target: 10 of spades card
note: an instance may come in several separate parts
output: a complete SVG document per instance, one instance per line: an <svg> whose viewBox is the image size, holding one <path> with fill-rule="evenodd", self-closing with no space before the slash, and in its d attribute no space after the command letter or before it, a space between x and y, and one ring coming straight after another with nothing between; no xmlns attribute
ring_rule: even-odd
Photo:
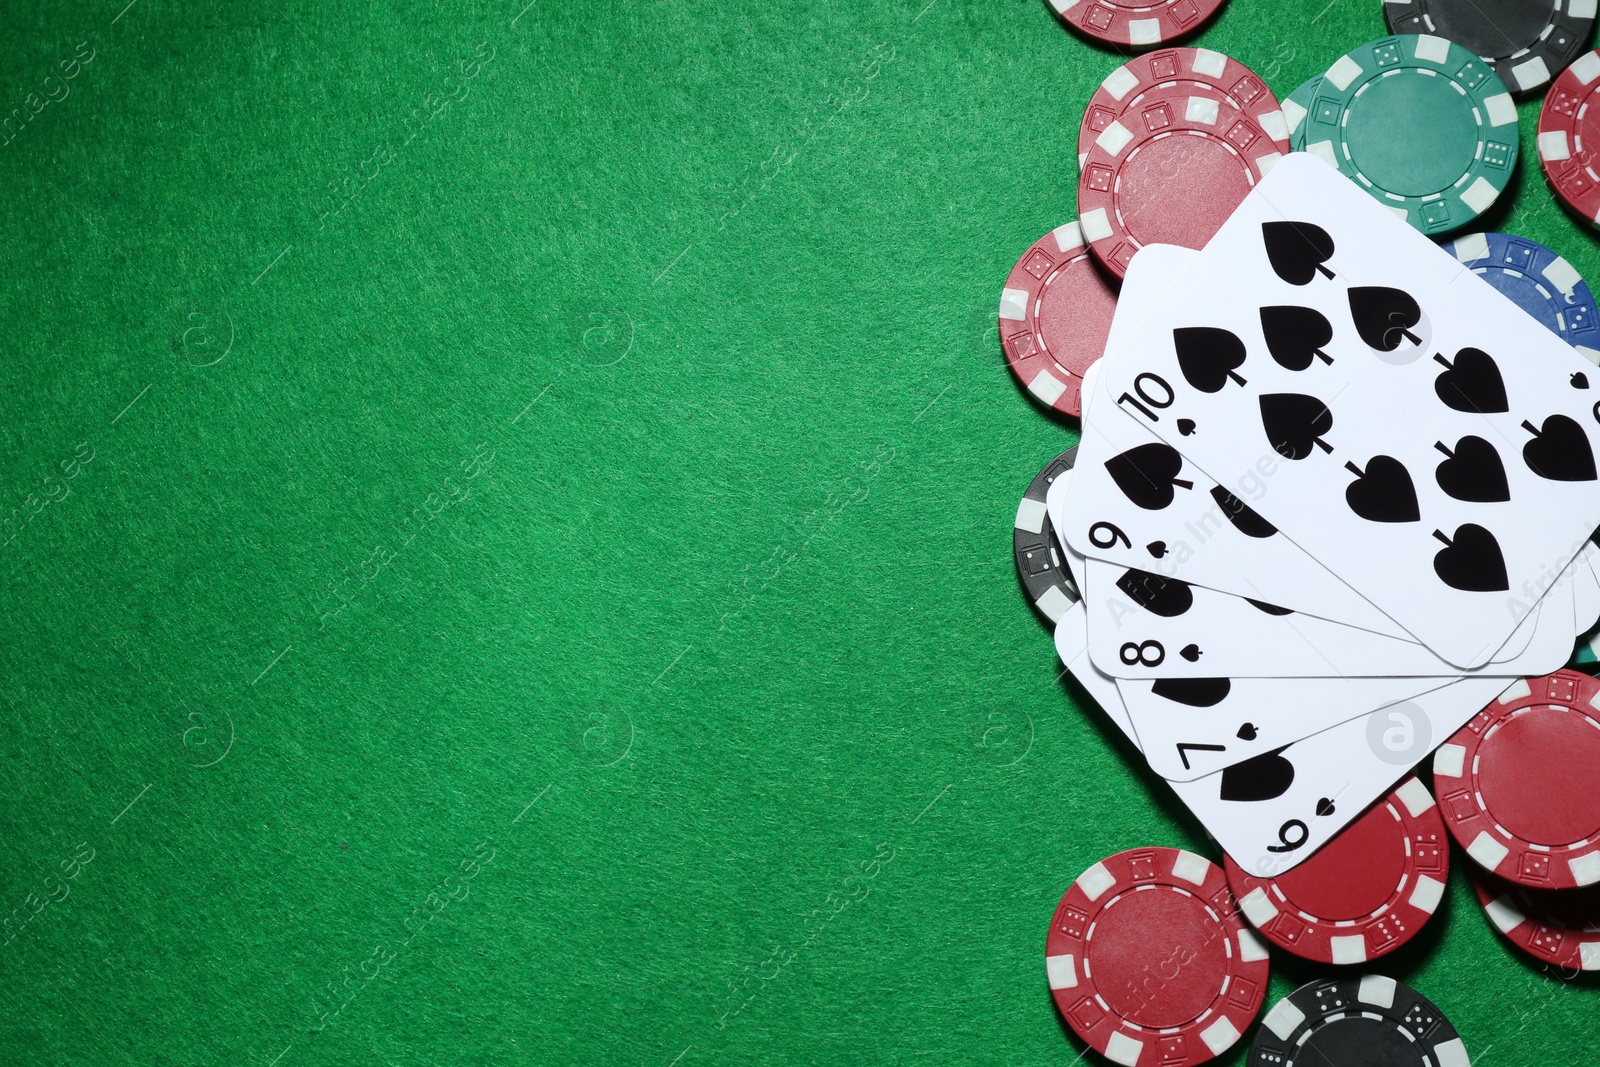
<svg viewBox="0 0 1600 1067"><path fill-rule="evenodd" d="M1593 366L1450 256L1323 162L1295 153L1270 173L1159 300L1143 306L1139 330L1103 368L1101 390L1235 497L1249 489L1265 462L1274 471L1251 509L1446 662L1464 669L1488 664L1525 619L1540 593L1566 568L1600 520L1600 489L1595 460L1600 393L1589 381Z"/></svg>

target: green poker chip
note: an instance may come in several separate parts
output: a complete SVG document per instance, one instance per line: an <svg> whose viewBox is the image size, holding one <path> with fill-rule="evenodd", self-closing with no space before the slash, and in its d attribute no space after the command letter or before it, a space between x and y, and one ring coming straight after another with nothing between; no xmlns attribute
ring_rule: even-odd
<svg viewBox="0 0 1600 1067"><path fill-rule="evenodd" d="M1375 197L1423 233L1437 236L1470 224L1493 204L1510 180L1518 155L1517 113L1510 93L1488 64L1462 46L1432 35L1398 35L1378 39L1350 52L1335 62L1310 91L1310 102L1300 127L1303 150L1320 157L1366 188Z"/></svg>
<svg viewBox="0 0 1600 1067"><path fill-rule="evenodd" d="M1303 83L1283 101L1281 108L1290 134L1291 151L1304 151L1306 125L1314 95L1322 79L1320 74Z"/></svg>

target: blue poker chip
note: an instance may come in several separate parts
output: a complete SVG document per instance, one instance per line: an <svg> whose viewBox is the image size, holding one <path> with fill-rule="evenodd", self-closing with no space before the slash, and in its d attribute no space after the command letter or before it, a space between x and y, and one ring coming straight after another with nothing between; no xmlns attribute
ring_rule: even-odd
<svg viewBox="0 0 1600 1067"><path fill-rule="evenodd" d="M1587 284L1568 261L1536 241L1501 233L1468 234L1442 246L1447 252L1579 351L1587 360L1600 366L1600 311Z"/></svg>

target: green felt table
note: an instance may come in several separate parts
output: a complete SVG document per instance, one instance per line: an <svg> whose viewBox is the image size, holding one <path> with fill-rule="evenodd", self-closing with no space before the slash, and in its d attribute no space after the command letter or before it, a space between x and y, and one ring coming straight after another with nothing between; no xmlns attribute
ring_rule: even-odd
<svg viewBox="0 0 1600 1067"><path fill-rule="evenodd" d="M1041 962L1047 922L1071 879L1105 853L1148 843L1211 851L1204 833L1060 669L1012 571L1010 526L1023 488L1078 430L1035 405L1008 375L995 334L998 292L1017 254L1075 212L1074 131L1089 93L1119 58L1069 33L1040 0L356 3L279 0L253 5L7 4L3 76L0 476L5 637L0 643L0 910L6 917L0 1062L23 1064L358 1064L1069 1063L1084 1050L1054 1011ZM1416 943L1381 966L1446 1009L1481 1064L1573 1063L1595 1032L1597 990L1514 957L1470 897L1458 857L1446 904ZM1378 0L1235 0L1198 40L1254 66L1281 96L1384 27ZM1552 203L1532 155L1536 103L1523 104L1521 175L1489 225L1546 241L1600 280L1596 240ZM1275 956L1273 997L1324 971Z"/></svg>

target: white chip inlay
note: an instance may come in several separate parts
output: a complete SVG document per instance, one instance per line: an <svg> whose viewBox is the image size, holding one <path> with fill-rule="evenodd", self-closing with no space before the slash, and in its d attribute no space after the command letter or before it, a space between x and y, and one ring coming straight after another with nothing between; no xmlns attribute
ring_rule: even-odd
<svg viewBox="0 0 1600 1067"><path fill-rule="evenodd" d="M1052 990L1075 988L1077 984L1075 957L1069 953L1065 955L1047 956L1046 962L1049 985Z"/></svg>
<svg viewBox="0 0 1600 1067"><path fill-rule="evenodd" d="M1392 1007L1397 984L1394 979L1378 975L1366 975L1361 978L1357 996L1361 1002L1384 1008Z"/></svg>
<svg viewBox="0 0 1600 1067"><path fill-rule="evenodd" d="M1600 851L1592 851L1568 861L1569 867L1578 886L1588 886L1600 881Z"/></svg>
<svg viewBox="0 0 1600 1067"><path fill-rule="evenodd" d="M1525 916L1510 902L1508 897L1503 896L1490 902L1485 909L1492 923L1503 933L1509 933L1525 921Z"/></svg>
<svg viewBox="0 0 1600 1067"><path fill-rule="evenodd" d="M1492 206L1498 196L1500 191L1484 177L1480 176L1460 195L1461 200L1472 210L1480 214Z"/></svg>
<svg viewBox="0 0 1600 1067"><path fill-rule="evenodd" d="M1089 868L1078 878L1076 883L1090 902L1096 901L1102 894L1115 885L1115 878L1102 863L1097 862Z"/></svg>
<svg viewBox="0 0 1600 1067"><path fill-rule="evenodd" d="M1333 963L1342 965L1364 962L1368 958L1363 934L1330 937L1330 948Z"/></svg>
<svg viewBox="0 0 1600 1067"><path fill-rule="evenodd" d="M1015 521L1014 528L1035 534L1041 534L1043 523L1048 516L1045 502L1024 498L1019 505Z"/></svg>
<svg viewBox="0 0 1600 1067"><path fill-rule="evenodd" d="M1411 905L1424 913L1431 914L1436 910L1445 890L1445 883L1425 875L1419 875L1417 884L1409 899Z"/></svg>
<svg viewBox="0 0 1600 1067"><path fill-rule="evenodd" d="M1480 832L1467 849L1469 856L1487 870L1494 871L1509 853L1509 849L1487 832Z"/></svg>
<svg viewBox="0 0 1600 1067"><path fill-rule="evenodd" d="M1066 223L1052 231L1058 250L1065 255L1083 248L1085 243L1081 227L1077 221Z"/></svg>
<svg viewBox="0 0 1600 1067"><path fill-rule="evenodd" d="M1056 402L1066 391L1067 385L1059 380L1047 370L1041 370L1028 384L1029 391L1048 406L1053 406Z"/></svg>
<svg viewBox="0 0 1600 1067"><path fill-rule="evenodd" d="M1465 264L1471 263L1487 258L1489 253L1487 235L1483 233L1475 233L1462 236L1453 241L1453 252L1458 261Z"/></svg>
<svg viewBox="0 0 1600 1067"><path fill-rule="evenodd" d="M1238 1041L1240 1033L1230 1020L1224 1016L1201 1032L1201 1038L1213 1055L1220 1055Z"/></svg>
<svg viewBox="0 0 1600 1067"><path fill-rule="evenodd" d="M1412 817L1419 816L1435 806L1435 799L1419 779L1410 778L1395 792Z"/></svg>
<svg viewBox="0 0 1600 1067"><path fill-rule="evenodd" d="M1415 56L1419 61L1431 62L1436 65L1442 65L1448 60L1450 43L1444 38L1430 35L1418 35L1416 39Z"/></svg>
<svg viewBox="0 0 1600 1067"><path fill-rule="evenodd" d="M1016 321L1025 320L1028 300L1028 293L1022 290L1007 288L1003 288L999 308L999 318Z"/></svg>
<svg viewBox="0 0 1600 1067"><path fill-rule="evenodd" d="M1105 1056L1113 1062L1128 1067L1137 1067L1144 1044L1119 1032L1114 1032L1108 1042Z"/></svg>
<svg viewBox="0 0 1600 1067"><path fill-rule="evenodd" d="M1263 1025L1281 1040L1288 1040L1290 1036L1305 1020L1305 1014L1287 998L1283 998L1274 1006L1263 1020Z"/></svg>
<svg viewBox="0 0 1600 1067"><path fill-rule="evenodd" d="M1567 134L1563 129L1539 133L1537 139L1537 150L1541 159L1554 162L1563 161L1571 157Z"/></svg>
<svg viewBox="0 0 1600 1067"><path fill-rule="evenodd" d="M1198 886L1203 885L1213 865L1205 858L1183 850L1178 850L1172 869L1173 876Z"/></svg>

